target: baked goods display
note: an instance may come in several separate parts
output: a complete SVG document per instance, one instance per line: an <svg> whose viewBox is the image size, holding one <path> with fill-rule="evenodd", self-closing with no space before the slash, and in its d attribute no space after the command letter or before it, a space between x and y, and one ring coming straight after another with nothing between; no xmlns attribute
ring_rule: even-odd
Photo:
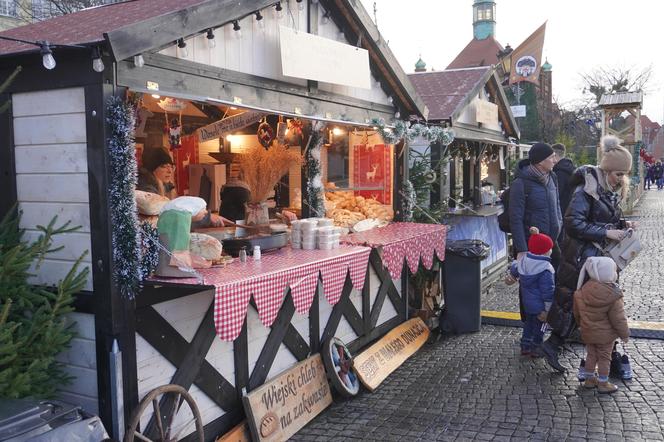
<svg viewBox="0 0 664 442"><path fill-rule="evenodd" d="M191 233L190 240L190 244L189 248L191 253L210 261L216 261L220 259L222 254L222 245L219 240L209 235L201 233Z"/></svg>
<svg viewBox="0 0 664 442"><path fill-rule="evenodd" d="M343 191L329 192L325 193L326 202L325 200L326 215L334 220L335 226L350 228L360 221L367 219L376 219L382 222L388 222L392 220L394 216L392 206L384 205L373 198L366 198L362 196L355 196L353 191Z"/></svg>
<svg viewBox="0 0 664 442"><path fill-rule="evenodd" d="M159 215L164 205L170 201L167 197L152 193L138 190L135 190L135 196L137 207L139 214L147 216L155 216Z"/></svg>

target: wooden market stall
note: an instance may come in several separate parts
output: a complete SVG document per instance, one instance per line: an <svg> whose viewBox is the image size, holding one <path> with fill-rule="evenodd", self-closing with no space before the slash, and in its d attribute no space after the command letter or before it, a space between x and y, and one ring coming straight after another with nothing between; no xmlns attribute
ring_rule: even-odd
<svg viewBox="0 0 664 442"><path fill-rule="evenodd" d="M447 201L449 209L446 221L452 226L448 236L449 240L466 239L481 239L490 245L490 256L482 262L483 278L503 268L508 258L508 247L506 235L498 227L497 216L503 209L497 202L500 192L508 186L510 161L517 153L515 144L520 135L518 127L494 67L484 66L474 68L452 69L430 72L421 72L408 75L430 110L429 122L446 125L454 131L454 141L447 147L442 146L432 149L431 154L434 161L447 156L449 160L440 175L439 188L432 195L432 202ZM412 149L419 147L413 142Z"/></svg>
<svg viewBox="0 0 664 442"><path fill-rule="evenodd" d="M367 200L398 221L401 214L400 188L407 175L407 151L402 143L391 145L381 138L374 126L410 116L426 118L426 108L360 3L351 1L263 1L139 0L95 8L0 33L0 78L6 78L18 64L23 69L0 98L13 104L0 118L0 178L5 190L0 207L5 214L16 202L22 211L21 226L31 235L55 214L82 228L60 239L63 250L42 264L34 282L54 285L86 249L90 252L82 263L91 271L84 292L78 294L72 319L78 333L69 352L60 358L76 381L63 389L61 397L99 415L116 436L140 400L155 387L169 383L181 385L198 402L208 441L230 429L244 417L241 396L320 349L322 341L336 335L356 351L408 318L407 289L408 271L444 258L445 226L432 226L421 230L395 223L383 238L347 238L345 247L331 250L296 250L287 248L263 256L263 260L198 271L198 278L149 279L138 293L127 293L117 272L125 264L118 256L113 189L119 186L112 151L117 136L114 109L133 107L136 158L144 147L172 147L178 193L196 195L202 169L213 178L214 191L206 197L209 208L216 211L218 186L235 173L234 160L248 144L256 144L259 125L268 124L279 138L282 127L303 129L289 145L304 150L314 136L321 140L320 176L307 169L292 168L277 189L274 205L308 214L312 178L319 178L325 188L327 214L341 223L350 218L368 216ZM56 68L42 67L46 39L51 42ZM142 426L154 426L154 417L146 414ZM120 358L121 376L116 372L115 358Z"/></svg>

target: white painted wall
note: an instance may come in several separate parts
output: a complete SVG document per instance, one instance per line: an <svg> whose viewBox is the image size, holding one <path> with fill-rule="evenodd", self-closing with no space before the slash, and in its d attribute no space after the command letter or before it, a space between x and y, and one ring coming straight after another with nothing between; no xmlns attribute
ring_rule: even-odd
<svg viewBox="0 0 664 442"><path fill-rule="evenodd" d="M182 51L175 45L162 50L161 54L185 59L208 65L286 82L306 87L306 80L282 75L279 35L279 25L307 32L307 5L301 12L297 7L295 1L283 2L283 18L277 19L274 6L262 10L264 29L259 28L253 14L239 21L241 28L241 38L237 38L232 24L228 24L214 31L216 44L215 48L210 48L205 33L186 39L188 55L184 58ZM388 97L381 88L376 78L372 76L371 89L354 88L321 82L318 87L321 90L382 104L389 105ZM336 41L354 45L356 42L348 42L341 31L331 19L325 24L323 19L324 9L318 5L318 35Z"/></svg>
<svg viewBox="0 0 664 442"><path fill-rule="evenodd" d="M83 253L91 250L86 141L84 88L70 88L14 94L12 100L17 195L20 209L23 213L20 225L26 232L26 240L35 240L39 235L36 225L47 225L54 215L58 215L58 225L68 221L73 225L80 225L81 229L75 233L55 237L55 246L65 246L62 251L49 255L35 271L36 275L31 281L39 284L54 285L66 275L75 260ZM85 289L92 291L91 257L89 253L84 259L82 265L90 270Z"/></svg>
<svg viewBox="0 0 664 442"><path fill-rule="evenodd" d="M94 314L70 313L66 317L67 322L72 324L77 336L71 341L70 348L58 355L56 359L63 364L66 372L75 377L72 384L63 387L58 394L58 398L67 402L80 405L87 411L94 414L98 414L98 402L95 330Z"/></svg>

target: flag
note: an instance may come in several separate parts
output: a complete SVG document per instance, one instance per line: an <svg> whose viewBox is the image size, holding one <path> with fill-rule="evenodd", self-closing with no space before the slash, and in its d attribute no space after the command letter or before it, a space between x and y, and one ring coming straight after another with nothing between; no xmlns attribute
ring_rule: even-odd
<svg viewBox="0 0 664 442"><path fill-rule="evenodd" d="M541 67L541 60L545 34L546 22L545 22L510 54L511 60L511 66L509 83L514 84L522 81L526 81L538 84L539 75Z"/></svg>

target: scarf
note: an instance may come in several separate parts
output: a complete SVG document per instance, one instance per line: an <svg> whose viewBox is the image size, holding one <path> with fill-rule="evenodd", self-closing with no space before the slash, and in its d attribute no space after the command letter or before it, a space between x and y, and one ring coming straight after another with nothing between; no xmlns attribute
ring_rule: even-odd
<svg viewBox="0 0 664 442"><path fill-rule="evenodd" d="M529 169L532 175L540 182L545 186L549 184L548 183L550 179L550 173L543 172L538 169L535 165L531 165L530 164Z"/></svg>

